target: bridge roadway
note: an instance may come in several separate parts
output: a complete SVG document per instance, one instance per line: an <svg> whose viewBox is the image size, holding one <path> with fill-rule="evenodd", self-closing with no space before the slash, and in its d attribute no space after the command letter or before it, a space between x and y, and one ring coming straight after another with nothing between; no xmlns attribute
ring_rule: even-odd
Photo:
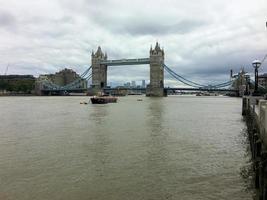
<svg viewBox="0 0 267 200"><path fill-rule="evenodd" d="M214 89L204 88L171 88L167 87L169 88L164 88L164 90L175 91L175 90L186 91L202 91L217 92L215 91L220 92L220 91L223 92L238 92L238 90L230 89L220 89L212 88ZM144 91L147 89L145 88L104 88L104 91L121 90L119 89L124 90L135 90Z"/></svg>
<svg viewBox="0 0 267 200"><path fill-rule="evenodd" d="M184 91L199 91L220 92L238 92L238 90L230 89L225 89L207 88L175 88L171 88L167 87L169 88L164 88L164 90L175 91L175 90ZM54 90L46 89L41 90L43 91L47 91L47 92L51 91L58 92L62 91L75 92L84 92L88 90L88 88L79 88L75 89L68 89L70 90L62 89L52 89ZM105 91L122 90L133 90L144 91L147 89L145 88L127 88L121 87L123 88L106 88L102 89Z"/></svg>

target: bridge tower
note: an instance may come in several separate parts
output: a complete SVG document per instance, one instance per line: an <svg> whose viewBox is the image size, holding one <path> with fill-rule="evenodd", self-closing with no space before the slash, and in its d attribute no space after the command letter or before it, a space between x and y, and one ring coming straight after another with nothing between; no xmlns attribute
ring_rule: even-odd
<svg viewBox="0 0 267 200"><path fill-rule="evenodd" d="M149 96L161 97L166 95L164 91L164 71L163 67L164 59L164 50L160 48L160 46L157 41L155 48L153 50L151 46L150 53L150 83L147 87L146 91L146 95Z"/></svg>
<svg viewBox="0 0 267 200"><path fill-rule="evenodd" d="M105 65L101 64L101 61L107 60L107 54L102 52L101 47L99 46L95 54L93 51L91 56L92 70L92 92L93 94L97 94L98 92L102 92L103 90L107 85L107 65Z"/></svg>

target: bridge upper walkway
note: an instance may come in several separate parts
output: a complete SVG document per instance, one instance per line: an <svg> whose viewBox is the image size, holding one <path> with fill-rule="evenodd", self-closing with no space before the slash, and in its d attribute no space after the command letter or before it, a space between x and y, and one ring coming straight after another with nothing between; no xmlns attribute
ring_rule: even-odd
<svg viewBox="0 0 267 200"><path fill-rule="evenodd" d="M110 60L105 60L101 61L101 65L102 64L110 66L114 66L127 65L135 65L150 64L150 59L148 58L140 58L136 59L126 59Z"/></svg>

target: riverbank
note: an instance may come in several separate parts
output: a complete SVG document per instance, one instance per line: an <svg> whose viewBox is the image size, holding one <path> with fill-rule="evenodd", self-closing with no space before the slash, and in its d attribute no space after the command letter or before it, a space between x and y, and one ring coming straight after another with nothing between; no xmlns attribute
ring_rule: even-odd
<svg viewBox="0 0 267 200"><path fill-rule="evenodd" d="M0 97L6 97L19 96L36 96L38 95L30 94L26 94L16 93L14 94L0 94Z"/></svg>

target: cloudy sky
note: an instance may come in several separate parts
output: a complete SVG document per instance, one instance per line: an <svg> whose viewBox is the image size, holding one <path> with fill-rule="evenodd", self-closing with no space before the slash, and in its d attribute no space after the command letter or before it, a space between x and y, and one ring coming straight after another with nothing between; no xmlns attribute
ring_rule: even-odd
<svg viewBox="0 0 267 200"><path fill-rule="evenodd" d="M267 0L234 0L230 1L220 0L107 0L9 0L0 0L0 74L4 74L6 67L9 63L8 74L32 74L36 76L45 73L52 73L69 66L81 74L91 63L91 51L96 49L99 44L108 55L109 59L149 57L149 48L158 41L165 49L165 63L176 72L197 82L223 81L229 79L229 71L232 67L236 72L243 66L252 73L251 61L256 58L262 59L267 52L267 30L265 24L267 20ZM149 65L139 66L122 66L110 67L108 71L108 81L120 83L133 80L149 80ZM166 73L166 85L176 84ZM260 72L267 72L267 64L263 64Z"/></svg>

